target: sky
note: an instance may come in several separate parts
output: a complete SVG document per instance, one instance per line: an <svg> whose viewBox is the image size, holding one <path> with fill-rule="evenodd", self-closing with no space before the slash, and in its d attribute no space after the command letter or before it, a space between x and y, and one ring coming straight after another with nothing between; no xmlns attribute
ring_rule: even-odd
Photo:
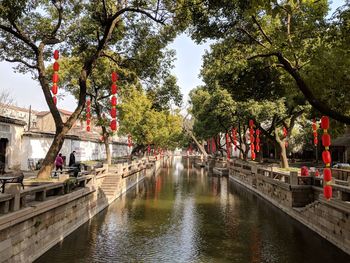
<svg viewBox="0 0 350 263"><path fill-rule="evenodd" d="M184 96L184 105L188 100L188 94L190 90L203 83L199 77L202 61L202 57L206 50L210 50L210 43L205 43L201 45L195 44L189 37L184 34L178 36L175 40L169 47L176 50L176 57L177 59L174 64L175 66L172 73L177 77L178 83ZM30 74L28 75L24 75L20 73L14 73L12 67L12 63L0 62L0 91L4 90L8 90L16 103L19 107L29 107L30 104L34 110L48 110L43 93L37 81L32 79ZM58 107L64 109L73 111L76 105L76 103L72 96L68 95L62 100L61 98L58 102ZM331 13L339 6L345 3L345 0L333 0Z"/></svg>

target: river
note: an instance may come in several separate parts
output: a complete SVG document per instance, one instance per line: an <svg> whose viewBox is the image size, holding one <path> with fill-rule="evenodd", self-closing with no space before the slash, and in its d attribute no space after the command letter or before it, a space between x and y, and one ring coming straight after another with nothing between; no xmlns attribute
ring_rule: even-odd
<svg viewBox="0 0 350 263"><path fill-rule="evenodd" d="M336 262L350 262L350 257L322 238L265 201L225 178L212 177L203 169L196 169L185 159L178 158L173 160L171 165L162 169L158 175L144 180L122 197L118 199L107 209L103 211L51 249L36 261L45 263L66 262L241 262L321 263Z"/></svg>

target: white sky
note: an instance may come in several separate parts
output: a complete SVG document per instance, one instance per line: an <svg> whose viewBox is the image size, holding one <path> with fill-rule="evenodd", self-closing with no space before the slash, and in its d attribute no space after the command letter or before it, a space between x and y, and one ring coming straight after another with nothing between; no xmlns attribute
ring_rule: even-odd
<svg viewBox="0 0 350 263"><path fill-rule="evenodd" d="M202 62L202 56L205 51L209 49L209 43L201 45L196 45L190 38L185 35L179 35L169 47L175 49L177 54L173 74L177 77L179 85L184 95L184 103L186 103L188 99L188 95L189 91L202 83L198 75L199 75ZM9 90L17 105L23 107L29 107L30 104L34 110L44 110L48 109L41 89L37 81L32 79L30 75L25 75L18 73L14 73L10 63L4 62L0 62L0 90ZM68 95L64 99L58 101L58 107L69 110L74 110L76 104L72 96ZM334 0L331 5L332 11L339 6L344 4L346 0Z"/></svg>

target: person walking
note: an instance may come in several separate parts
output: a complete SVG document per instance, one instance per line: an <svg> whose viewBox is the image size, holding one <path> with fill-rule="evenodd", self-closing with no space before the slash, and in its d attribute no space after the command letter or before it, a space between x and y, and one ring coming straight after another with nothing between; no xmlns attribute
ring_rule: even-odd
<svg viewBox="0 0 350 263"><path fill-rule="evenodd" d="M69 165L68 166L70 167L74 165L75 163L75 151L74 151L70 154L69 161Z"/></svg>
<svg viewBox="0 0 350 263"><path fill-rule="evenodd" d="M55 163L56 167L56 171L60 169L62 173L63 167L63 160L62 155L60 152L59 154L56 158Z"/></svg>

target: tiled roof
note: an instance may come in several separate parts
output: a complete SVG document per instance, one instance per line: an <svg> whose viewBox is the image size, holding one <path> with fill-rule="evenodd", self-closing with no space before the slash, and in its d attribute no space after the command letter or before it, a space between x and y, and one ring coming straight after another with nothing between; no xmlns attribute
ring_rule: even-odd
<svg viewBox="0 0 350 263"><path fill-rule="evenodd" d="M64 114L65 115L70 115L68 116L72 115L72 112L66 110L60 109L58 109L60 113ZM38 116L42 116L46 115L50 113L50 111L39 111L41 112L37 112L36 115Z"/></svg>
<svg viewBox="0 0 350 263"><path fill-rule="evenodd" d="M27 108L20 107L13 105L8 104L4 104L0 103L0 107L3 107L14 110L19 111L25 112L29 112L29 107ZM39 112L32 109L31 111L32 113L36 114Z"/></svg>
<svg viewBox="0 0 350 263"><path fill-rule="evenodd" d="M5 123L13 124L23 126L27 125L26 124L26 122L19 120L3 116L0 116L0 122Z"/></svg>

